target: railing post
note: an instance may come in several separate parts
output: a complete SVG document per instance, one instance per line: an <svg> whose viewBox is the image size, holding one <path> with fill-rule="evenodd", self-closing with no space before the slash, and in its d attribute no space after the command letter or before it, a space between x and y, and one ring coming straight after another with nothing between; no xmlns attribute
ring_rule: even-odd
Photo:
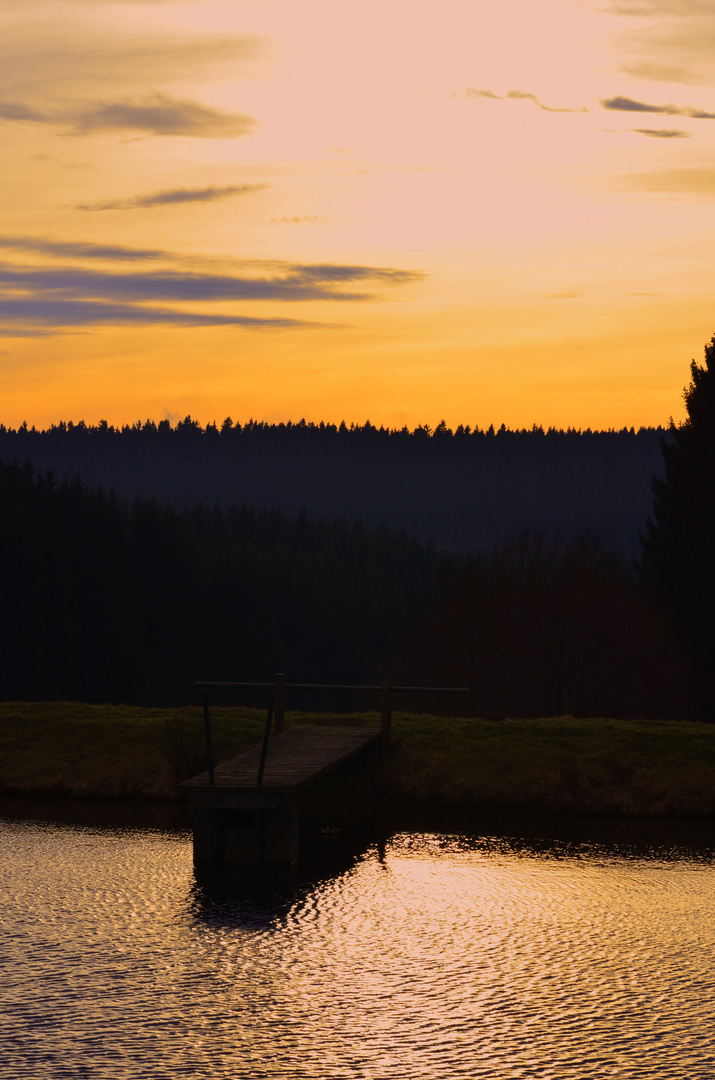
<svg viewBox="0 0 715 1080"><path fill-rule="evenodd" d="M391 710L392 682L390 676L383 676L382 681L382 700L381 723L381 740L385 746L389 743L391 730Z"/></svg>
<svg viewBox="0 0 715 1080"><path fill-rule="evenodd" d="M284 673L276 673L275 696L275 728L276 734L283 733L285 726L285 689L286 677Z"/></svg>
<svg viewBox="0 0 715 1080"><path fill-rule="evenodd" d="M270 695L269 707L265 727L257 780L257 786L261 786L265 767L270 736L271 725L274 713L274 709L276 698L275 692Z"/></svg>
<svg viewBox="0 0 715 1080"><path fill-rule="evenodd" d="M215 784L213 764L212 744L210 719L209 710L209 696L208 692L203 692L203 707L205 726L205 733L209 780L210 786Z"/></svg>

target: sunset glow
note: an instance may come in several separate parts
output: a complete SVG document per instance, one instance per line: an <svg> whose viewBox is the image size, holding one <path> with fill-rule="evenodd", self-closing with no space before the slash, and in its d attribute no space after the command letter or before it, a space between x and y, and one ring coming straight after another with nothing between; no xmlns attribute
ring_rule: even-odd
<svg viewBox="0 0 715 1080"><path fill-rule="evenodd" d="M210 0L105 2L101 0L0 0L0 111L3 187L0 233L0 423L45 426L60 419L120 422L168 418L350 421L410 427L423 423L617 427L661 424L680 416L689 363L715 331L713 298L715 91L715 10L703 0L558 1L367 0L355 7L324 0Z"/></svg>

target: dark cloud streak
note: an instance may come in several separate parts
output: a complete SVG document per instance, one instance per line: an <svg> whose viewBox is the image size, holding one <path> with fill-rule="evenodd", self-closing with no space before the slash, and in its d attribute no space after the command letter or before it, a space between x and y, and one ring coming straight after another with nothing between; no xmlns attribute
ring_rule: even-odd
<svg viewBox="0 0 715 1080"><path fill-rule="evenodd" d="M131 248L118 245L77 242L67 242L46 240L24 236L0 236L0 248L6 248L44 255L70 257L85 259L140 261L157 260L168 260L176 257L171 253L160 249L149 249Z"/></svg>
<svg viewBox="0 0 715 1080"><path fill-rule="evenodd" d="M38 123L62 128L71 134L82 135L115 131L138 131L157 136L179 136L199 138L232 138L247 135L255 125L255 121L247 115L226 112L197 102L179 99L157 93L147 98L127 101L86 103L80 106L41 111L21 102L0 102L0 118L6 121Z"/></svg>
<svg viewBox="0 0 715 1080"><path fill-rule="evenodd" d="M308 328L321 325L300 320L280 318L262 318L183 312L163 308L87 300L34 298L0 298L0 323L19 323L19 336L25 336L27 326L65 327L70 326L135 326L168 325L180 327L206 327L229 326L262 329ZM2 326L3 336L11 336L12 326Z"/></svg>
<svg viewBox="0 0 715 1080"><path fill-rule="evenodd" d="M349 288L354 284L378 286L414 284L426 276L419 272L369 266L320 264L306 265L267 261L242 264L262 269L263 276L238 273L196 272L194 257L192 269L130 270L123 272L101 269L96 261L173 260L181 265L182 257L157 249L128 249L121 246L55 241L21 237L0 237L0 246L40 256L88 259L90 265L18 265L10 261L0 262L0 334L35 334L53 326L56 332L65 332L65 327L132 326L165 325L193 327L230 326L249 328L273 328L321 326L326 324L282 317L264 318L182 308L186 304L269 301L274 303L324 301L364 302L373 299L372 292Z"/></svg>
<svg viewBox="0 0 715 1080"><path fill-rule="evenodd" d="M88 211L139 209L187 203L211 202L236 196L248 194L267 189L270 185L262 183L221 186L210 186L202 188L180 188L165 190L118 200L109 200L86 204L78 204L77 209Z"/></svg>
<svg viewBox="0 0 715 1080"><path fill-rule="evenodd" d="M98 298L136 302L161 300L173 302L260 300L285 301L289 302L323 300L360 301L370 299L369 294L362 292L345 292L335 287L350 282L371 282L383 284L411 284L421 276L411 272L362 267L294 266L283 277L267 278L254 278L214 274L183 273L175 271L144 273L111 273L74 267L21 267L0 264L0 289L16 293L49 294L75 300Z"/></svg>
<svg viewBox="0 0 715 1080"><path fill-rule="evenodd" d="M651 137L664 138L668 139L675 138L686 138L691 136L691 133L677 129L631 129L635 132Z"/></svg>
<svg viewBox="0 0 715 1080"><path fill-rule="evenodd" d="M715 119L715 113L708 112L690 107L682 107L668 104L664 105L653 105L617 95L613 98L601 100L600 104L604 109L618 111L635 112L682 116L695 119Z"/></svg>

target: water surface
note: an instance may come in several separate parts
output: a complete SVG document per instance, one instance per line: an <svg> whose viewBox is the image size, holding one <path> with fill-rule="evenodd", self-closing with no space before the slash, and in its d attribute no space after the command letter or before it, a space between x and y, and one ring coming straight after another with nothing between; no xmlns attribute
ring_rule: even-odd
<svg viewBox="0 0 715 1080"><path fill-rule="evenodd" d="M289 889L211 897L193 882L190 835L185 831L0 820L0 1044L0 1077L123 1079L154 1078L426 1078L635 1078L710 1080L715 1076L715 853L712 847L665 843L638 846L540 836L458 835L424 831L396 832L384 843L367 846L338 873L314 877Z"/></svg>

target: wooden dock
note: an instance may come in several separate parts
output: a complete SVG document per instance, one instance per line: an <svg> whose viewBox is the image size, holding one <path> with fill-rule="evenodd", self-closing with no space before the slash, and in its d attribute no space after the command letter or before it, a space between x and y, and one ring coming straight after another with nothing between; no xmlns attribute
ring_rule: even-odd
<svg viewBox="0 0 715 1080"><path fill-rule="evenodd" d="M337 768L380 741L380 728L344 728L305 725L290 728L269 738L261 783L258 782L263 747L259 745L239 756L213 768L213 784L208 770L179 785L189 793L193 806L194 863L197 871L208 875L231 868L243 871L269 865L289 867L297 862L299 841L299 793L320 776Z"/></svg>
<svg viewBox="0 0 715 1080"><path fill-rule="evenodd" d="M285 674L277 673L274 683L226 681L196 682L203 695L208 770L181 783L193 803L194 864L198 872L265 867L269 864L291 868L298 859L299 793L315 779L339 767L378 742L387 747L390 738L392 693L469 694L468 688L393 687L390 677L383 676L381 685L294 684L286 682ZM208 690L241 691L249 689L272 691L262 744L214 768ZM285 729L285 691L302 692L381 693L382 703L379 728L299 725Z"/></svg>
<svg viewBox="0 0 715 1080"><path fill-rule="evenodd" d="M260 745L215 767L213 785L207 771L183 782L180 786L199 797L202 805L211 805L206 796L216 795L215 805L229 805L259 808L263 806L270 807L291 796L320 776L338 767L380 740L380 730L375 727L347 728L305 725L291 728L269 738L262 783L257 783L262 749ZM236 800L227 799L232 794Z"/></svg>

